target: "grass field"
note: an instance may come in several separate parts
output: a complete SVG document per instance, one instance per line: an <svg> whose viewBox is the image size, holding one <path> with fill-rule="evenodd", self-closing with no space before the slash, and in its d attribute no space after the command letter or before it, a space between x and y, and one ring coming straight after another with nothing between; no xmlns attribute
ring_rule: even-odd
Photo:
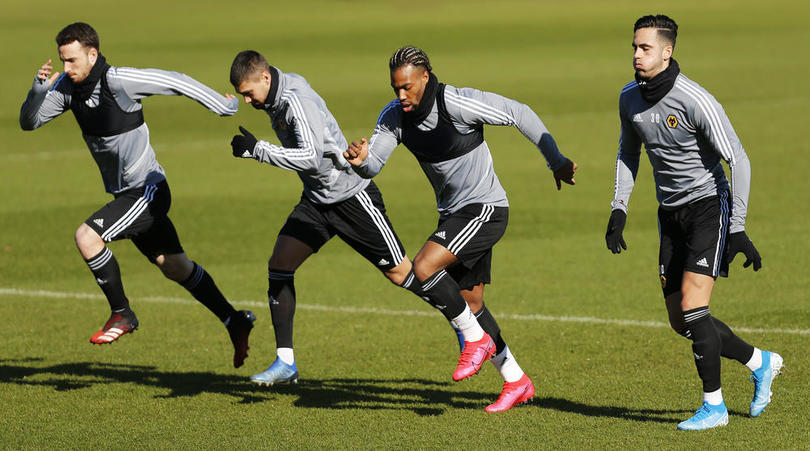
<svg viewBox="0 0 810 451"><path fill-rule="evenodd" d="M663 3L572 1L373 2L369 1L221 2L38 2L7 1L2 8L0 36L5 43L5 87L0 95L0 399L0 449L173 448L804 448L808 447L810 318L809 163L806 132L810 105L807 4L799 1L687 1ZM180 70L223 92L229 92L228 67L236 51L258 49L283 71L302 73L327 101L349 140L368 135L382 106L391 98L386 61L395 48L409 43L426 49L440 80L496 92L528 103L543 118L565 154L580 164L576 187L557 193L541 156L516 129L486 130L498 173L511 198L510 227L495 251L493 281L485 296L517 358L538 387L534 403L496 416L482 410L498 396L502 381L490 364L469 382L450 382L458 346L444 319L413 296L391 285L341 241L332 241L297 272L296 356L302 380L295 386L259 388L246 379L273 360L275 345L266 299L266 264L277 232L301 192L295 174L231 157L228 142L239 124L275 143L265 115L243 106L234 118L218 118L187 99L163 97L144 100L153 145L168 175L174 198L171 214L189 256L202 263L236 306L252 309L259 317L246 366L234 371L227 334L213 316L160 274L127 242L112 244L142 329L111 346L93 347L86 340L107 317L107 305L71 241L76 226L109 199L70 113L33 133L20 132L17 113L36 70L47 58L57 59L53 37L61 27L78 19L92 23L101 35L101 49L111 64ZM730 412L729 426L702 433L678 433L675 425L697 408L701 393L688 342L668 330L657 278L656 206L650 166L642 161L625 236L630 250L617 257L605 250L603 235L610 207L618 130L617 93L631 77L632 23L639 15L665 11L681 24L676 55L683 71L721 100L752 161L753 175L747 230L763 256L764 269L756 274L735 262L732 277L717 283L711 310L755 345L782 353L788 369L776 380L774 402L759 419L747 417L752 387L743 366L724 360L723 389ZM433 193L410 153L400 148L377 179L397 231L412 257L435 225Z"/></svg>

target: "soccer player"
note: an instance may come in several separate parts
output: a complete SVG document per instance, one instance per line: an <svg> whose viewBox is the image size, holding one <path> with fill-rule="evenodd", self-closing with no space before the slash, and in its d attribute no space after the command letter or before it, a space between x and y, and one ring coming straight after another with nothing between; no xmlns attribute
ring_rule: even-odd
<svg viewBox="0 0 810 451"><path fill-rule="evenodd" d="M110 318L90 340L94 344L110 343L138 328L138 320L125 295L118 262L105 243L130 238L137 248L170 279L180 284L224 323L234 347L233 365L239 368L247 357L248 339L255 318L250 311L236 311L225 298L205 270L186 256L168 213L171 197L164 170L157 161L149 140L149 129L144 121L141 100L151 95L184 95L198 102L217 115L230 116L238 110L238 100L232 95L223 96L184 74L160 70L110 66L99 50L99 36L89 24L79 22L67 26L56 35L59 56L64 65L64 74L52 73L51 59L41 66L21 110L20 123L24 130L36 129L68 110L73 112L86 143L100 171L106 191L115 198L90 216L76 231L75 238L78 249L106 297L112 310Z"/></svg>
<svg viewBox="0 0 810 451"><path fill-rule="evenodd" d="M696 366L703 385L703 405L693 416L677 425L680 430L702 430L728 424L728 415L721 391L721 356L739 361L751 370L756 392L750 406L750 416L758 416L770 401L772 380L780 371L784 359L777 354L753 347L735 335L727 325L709 313L709 301L716 277L727 276L728 266L740 251L746 256L744 267L752 265L755 272L761 268L761 257L745 232L745 223L750 184L750 162L722 106L702 87L682 74L676 61L672 57L677 35L677 24L669 17L662 15L642 17L635 22L633 39L635 79L622 89L619 102L621 133L616 169L615 193L606 235L607 248L616 254L627 248L622 235L626 220L629 199L638 169L641 143L646 147L653 170L659 207L658 214L660 241L659 262L660 278L671 327L678 333L691 340ZM729 164L732 193L722 165L721 159Z"/></svg>
<svg viewBox="0 0 810 451"><path fill-rule="evenodd" d="M230 80L238 93L255 108L267 113L281 146L258 140L249 132L240 126L241 134L234 136L231 144L234 157L249 158L297 173L303 184L302 196L280 231L268 264L269 289L268 295L277 348L277 358L265 371L252 376L250 381L262 385L297 382L298 372L293 349L293 320L296 302L294 275L303 262L336 235L369 261L393 283L422 297L421 285L414 282L411 263L386 214L382 195L374 182L357 176L342 155L347 146L347 141L325 102L299 74L285 73L270 65L264 56L252 49L238 53L231 66Z"/></svg>
<svg viewBox="0 0 810 451"><path fill-rule="evenodd" d="M561 155L554 140L538 116L526 105L498 95L469 88L458 88L438 82L427 55L419 48L407 46L397 50L389 60L391 85L397 98L386 105L379 116L372 139L353 142L344 155L362 177L371 178L379 172L398 144L403 143L414 155L434 188L439 214L438 227L415 257L413 270L427 297L440 306L445 316L463 332L466 342L452 378L457 381L471 376L490 358L505 380L503 390L496 402L486 407L487 412L505 411L520 403L529 401L534 394L534 385L518 364L502 337L499 326L483 302L484 285L490 282L492 248L505 232L508 216L508 200L495 172L489 148L483 137L483 125L515 126L538 148L553 171L558 190L563 182L573 185L576 164Z"/></svg>

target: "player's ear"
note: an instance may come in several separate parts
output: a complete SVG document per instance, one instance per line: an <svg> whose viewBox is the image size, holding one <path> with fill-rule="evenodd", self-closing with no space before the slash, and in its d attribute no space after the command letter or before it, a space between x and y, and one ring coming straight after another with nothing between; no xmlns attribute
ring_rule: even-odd
<svg viewBox="0 0 810 451"><path fill-rule="evenodd" d="M672 45L668 45L664 47L662 56L664 60L670 59L671 58L673 53L673 49Z"/></svg>
<svg viewBox="0 0 810 451"><path fill-rule="evenodd" d="M91 47L88 53L89 62L94 65L97 60L98 55L98 51L95 47Z"/></svg>

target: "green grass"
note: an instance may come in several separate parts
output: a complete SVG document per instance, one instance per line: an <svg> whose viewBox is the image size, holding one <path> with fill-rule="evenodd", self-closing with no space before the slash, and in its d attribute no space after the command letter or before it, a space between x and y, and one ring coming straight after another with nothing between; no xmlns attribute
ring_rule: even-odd
<svg viewBox="0 0 810 451"><path fill-rule="evenodd" d="M810 213L806 127L810 90L804 81L810 65L802 50L810 44L806 4L798 1L691 1L641 6L636 2L387 2L353 1L233 3L144 1L119 6L97 1L73 4L13 1L4 3L0 33L6 44L5 88L0 95L0 321L0 448L89 448L118 444L140 448L707 448L801 448L807 446L808 350L810 325L807 223ZM259 315L246 367L230 369L230 346L223 328L180 287L166 280L127 242L113 244L129 295L141 321L141 330L109 347L91 347L86 340L105 318L106 304L71 242L74 228L109 199L70 114L31 134L18 130L18 111L36 69L48 58L56 59L54 34L75 19L91 22L101 34L102 50L112 64L180 70L226 93L228 67L236 51L254 47L285 71L302 73L326 100L350 140L369 134L379 110L391 97L386 60L398 45L415 44L425 48L441 81L498 92L533 106L553 133L564 153L581 164L576 187L557 193L540 154L514 129L487 128L486 135L511 204L509 231L495 249L493 281L485 296L516 356L538 387L535 404L495 416L482 411L499 393L501 381L490 365L469 382L450 383L456 351L453 336L442 317L407 293L392 286L341 241L332 241L297 272L296 355L302 378L296 387L259 388L245 383L248 375L264 368L274 355L274 338L264 298L266 265L277 232L301 192L295 174L231 157L228 142L239 124L275 142L265 116L245 107L233 118L220 119L184 98L147 98L145 114L160 161L167 171L174 198L171 214L189 256L204 264L228 297ZM764 269L756 274L736 264L731 278L719 281L712 302L712 313L741 330L742 338L786 357L787 371L777 379L773 405L758 420L746 417L752 389L742 365L724 361L723 387L731 418L728 427L700 434L678 433L674 426L698 406L700 390L688 343L663 326L584 323L539 318L583 317L664 323L666 319L657 279L656 205L649 164L642 162L625 237L631 249L617 258L605 250L603 236L612 194L619 89L632 78L630 45L633 20L649 12L667 12L681 24L676 55L683 71L721 100L752 161L753 175L747 230L763 256ZM397 231L412 257L436 224L432 191L412 157L400 148L377 179ZM36 290L74 294L59 298Z"/></svg>

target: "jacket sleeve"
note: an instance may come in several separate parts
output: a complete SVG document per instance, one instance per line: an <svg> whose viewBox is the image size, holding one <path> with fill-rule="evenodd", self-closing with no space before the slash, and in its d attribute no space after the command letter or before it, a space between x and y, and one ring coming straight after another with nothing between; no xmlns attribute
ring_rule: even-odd
<svg viewBox="0 0 810 451"><path fill-rule="evenodd" d="M182 73L155 69L139 69L127 67L119 67L112 78L119 84L124 91L132 100L136 101L152 95L183 95L196 101L212 112L221 116L231 116L237 112L239 102L237 98L228 98L220 94L211 88ZM108 76L108 81L112 84L113 80Z"/></svg>
<svg viewBox="0 0 810 451"><path fill-rule="evenodd" d="M734 130L724 110L714 97L708 94L699 96L700 101L696 102L695 111L693 116L696 128L703 137L729 166L731 187L733 199L729 232L733 233L745 230L745 225L751 178L751 169L749 159Z"/></svg>
<svg viewBox="0 0 810 451"><path fill-rule="evenodd" d="M69 109L69 98L65 91L67 89L66 84L62 83L65 78L64 72L49 88L48 80L43 80L35 77L33 85L26 98L21 108L19 121L20 125L23 130L33 130L40 127Z"/></svg>
<svg viewBox="0 0 810 451"><path fill-rule="evenodd" d="M400 142L400 117L399 102L395 100L388 104L380 114L373 134L369 141L369 155L360 166L353 166L353 170L359 175L364 178L371 178L377 175Z"/></svg>
<svg viewBox="0 0 810 451"><path fill-rule="evenodd" d="M457 89L448 87L445 91L445 101L450 115L461 122L470 125L483 124L501 126L514 126L531 142L538 148L544 157L550 169L556 170L564 166L567 160L560 152L555 141L542 121L532 109L523 103L492 93L470 88Z"/></svg>
<svg viewBox="0 0 810 451"><path fill-rule="evenodd" d="M615 171L614 198L611 204L613 210L619 209L627 213L629 203L629 199L632 192L639 165L641 142L623 105L622 99L620 97L619 107L620 125L621 129L620 133L619 149L616 161Z"/></svg>
<svg viewBox="0 0 810 451"><path fill-rule="evenodd" d="M300 98L293 92L289 99L289 106L287 113L286 122L293 127L298 145L297 147L286 147L275 145L263 140L258 141L254 151L254 158L260 162L265 163L285 169L298 172L310 172L318 170L324 154L324 124L323 115L316 105Z"/></svg>

